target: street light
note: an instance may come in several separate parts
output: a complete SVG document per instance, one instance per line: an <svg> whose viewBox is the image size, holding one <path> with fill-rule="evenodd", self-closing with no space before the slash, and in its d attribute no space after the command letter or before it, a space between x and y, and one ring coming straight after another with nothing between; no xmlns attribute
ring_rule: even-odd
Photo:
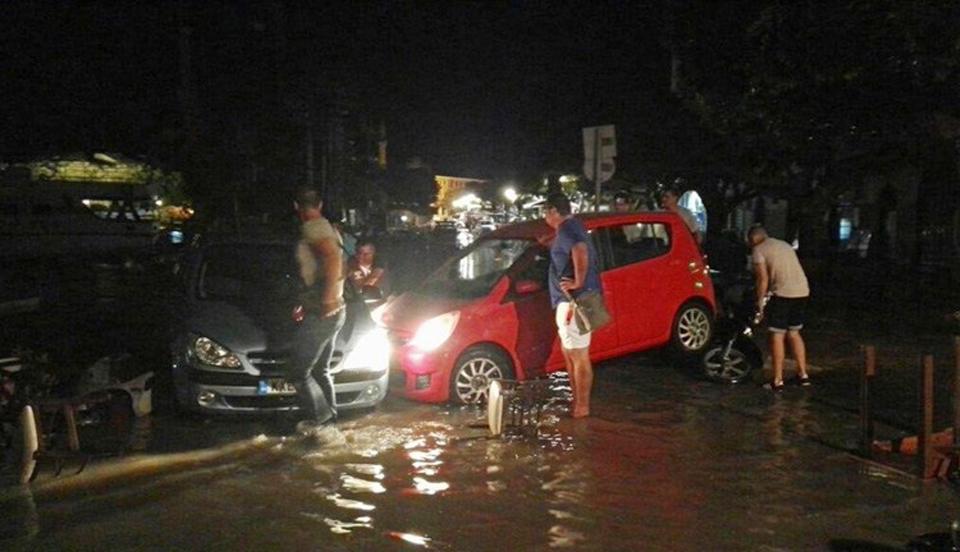
<svg viewBox="0 0 960 552"><path fill-rule="evenodd" d="M512 204L515 203L519 196L516 190L512 187L507 187L502 192L505 199Z"/></svg>

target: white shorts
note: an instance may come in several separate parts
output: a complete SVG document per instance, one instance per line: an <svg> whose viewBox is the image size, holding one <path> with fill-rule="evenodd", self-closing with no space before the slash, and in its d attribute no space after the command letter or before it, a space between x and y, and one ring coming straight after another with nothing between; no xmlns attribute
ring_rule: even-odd
<svg viewBox="0 0 960 552"><path fill-rule="evenodd" d="M591 332L580 333L579 329L570 310L570 302L560 302L556 308L556 322L562 347L565 349L580 349L589 348L591 341Z"/></svg>

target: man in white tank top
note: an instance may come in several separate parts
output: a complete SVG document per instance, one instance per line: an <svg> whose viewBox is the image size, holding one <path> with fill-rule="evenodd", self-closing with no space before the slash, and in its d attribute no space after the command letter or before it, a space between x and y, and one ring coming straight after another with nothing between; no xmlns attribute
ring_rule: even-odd
<svg viewBox="0 0 960 552"><path fill-rule="evenodd" d="M296 387L303 420L297 427L302 431L308 431L336 419L336 403L332 377L329 372L330 364L337 336L345 321L345 304L343 299L344 269L341 237L321 212L322 202L318 191L305 189L299 192L294 205L302 222L301 237L295 251L303 286L298 309L295 314L298 323L288 370L288 379Z"/></svg>

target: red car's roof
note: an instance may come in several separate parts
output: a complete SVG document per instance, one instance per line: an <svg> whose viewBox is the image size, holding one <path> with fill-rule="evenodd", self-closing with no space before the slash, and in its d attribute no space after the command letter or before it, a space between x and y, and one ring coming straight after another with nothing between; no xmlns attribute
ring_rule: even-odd
<svg viewBox="0 0 960 552"><path fill-rule="evenodd" d="M669 222L674 223L680 220L678 215L668 211L641 211L637 212L615 213L585 213L574 215L582 221L588 230L598 227L619 224L625 224L641 222ZM504 226L485 236L487 238L513 238L541 240L552 238L554 231L542 220L521 222Z"/></svg>

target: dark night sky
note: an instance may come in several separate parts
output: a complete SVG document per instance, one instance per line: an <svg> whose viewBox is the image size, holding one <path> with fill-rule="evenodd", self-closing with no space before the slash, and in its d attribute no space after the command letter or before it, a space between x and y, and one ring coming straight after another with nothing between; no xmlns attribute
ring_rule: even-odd
<svg viewBox="0 0 960 552"><path fill-rule="evenodd" d="M276 47L285 52L283 64L294 78L320 85L332 78L345 84L388 123L393 161L418 154L442 172L502 176L551 168L578 169L580 153L580 126L616 122L622 129L621 150L644 143L667 95L669 59L662 42L660 5L589 3L386 3L372 5L295 3L283 7L283 33L273 34L272 4L186 3L197 38L199 102L230 101L264 93L264 77L277 67ZM108 149L134 154L150 154L160 133L169 132L177 116L177 5L135 7L117 3L66 2L40 4L5 3L0 12L9 27L0 38L4 84L0 92L0 122L3 126L0 160L62 151Z"/></svg>

